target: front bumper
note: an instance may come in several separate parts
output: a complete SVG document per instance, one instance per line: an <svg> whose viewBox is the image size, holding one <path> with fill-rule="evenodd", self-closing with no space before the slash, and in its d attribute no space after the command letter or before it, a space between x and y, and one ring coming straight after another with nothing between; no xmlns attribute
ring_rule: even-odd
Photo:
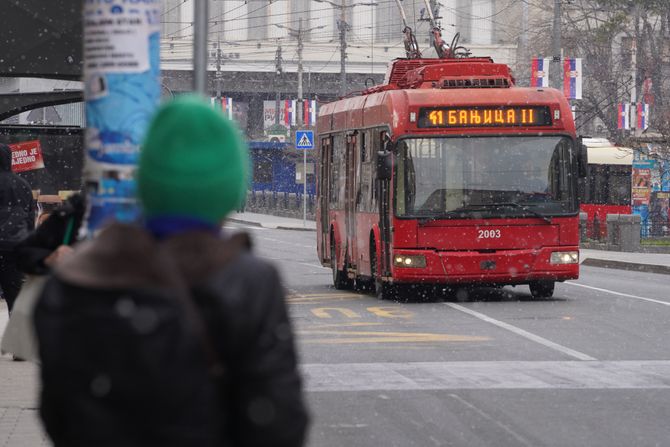
<svg viewBox="0 0 670 447"><path fill-rule="evenodd" d="M425 268L392 266L393 283L424 283L447 284L453 283L510 284L521 284L539 280L561 281L579 278L579 264L550 264L551 253L557 251L579 251L577 246L555 246L536 249L477 251L445 251L396 249L393 255L420 255L426 258Z"/></svg>

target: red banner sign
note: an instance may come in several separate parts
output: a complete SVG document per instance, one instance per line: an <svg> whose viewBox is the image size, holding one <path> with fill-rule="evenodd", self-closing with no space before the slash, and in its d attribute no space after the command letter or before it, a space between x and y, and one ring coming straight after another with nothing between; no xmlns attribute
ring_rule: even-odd
<svg viewBox="0 0 670 447"><path fill-rule="evenodd" d="M41 147L39 140L32 140L8 145L12 151L12 172L21 172L44 168L44 164Z"/></svg>

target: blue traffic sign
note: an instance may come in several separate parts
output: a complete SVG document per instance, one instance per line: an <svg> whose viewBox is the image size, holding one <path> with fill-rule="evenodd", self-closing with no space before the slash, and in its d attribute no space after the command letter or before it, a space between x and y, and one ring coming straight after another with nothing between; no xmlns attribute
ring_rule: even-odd
<svg viewBox="0 0 670 447"><path fill-rule="evenodd" d="M297 130L295 136L295 145L296 149L303 149L305 150L314 148L314 134L312 130Z"/></svg>

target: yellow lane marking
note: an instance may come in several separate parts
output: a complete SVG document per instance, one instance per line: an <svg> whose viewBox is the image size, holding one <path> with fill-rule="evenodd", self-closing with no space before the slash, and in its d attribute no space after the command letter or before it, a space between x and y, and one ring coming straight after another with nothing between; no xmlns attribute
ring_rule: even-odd
<svg viewBox="0 0 670 447"><path fill-rule="evenodd" d="M349 293L334 293L330 294L312 294L306 295L296 294L288 295L286 299L287 303L294 304L317 303L321 301L332 301L355 300L362 299L364 295L353 294Z"/></svg>
<svg viewBox="0 0 670 447"><path fill-rule="evenodd" d="M326 328L349 327L373 326L382 326L386 323L378 322L352 322L350 323L341 323L321 324L311 325L306 328L309 329L320 329Z"/></svg>
<svg viewBox="0 0 670 447"><path fill-rule="evenodd" d="M403 309L399 307L368 307L367 310L372 313L380 317L389 318L394 318L407 319L412 318L414 314L411 312Z"/></svg>
<svg viewBox="0 0 670 447"><path fill-rule="evenodd" d="M351 310L346 308L332 307L322 307L318 308L311 309L311 311L316 317L321 318L332 318L331 312L338 312L344 316L348 318L360 318L360 315L355 312Z"/></svg>
<svg viewBox="0 0 670 447"><path fill-rule="evenodd" d="M348 344L371 343L409 343L432 342L470 342L489 341L490 337L456 335L450 334L420 333L392 332L356 331L339 331L317 330L302 330L297 332L298 335L330 335L334 337L326 338L315 338L302 340L304 343L313 344Z"/></svg>
<svg viewBox="0 0 670 447"><path fill-rule="evenodd" d="M342 297L340 298L320 298L298 299L293 299L287 300L287 304L292 305L317 304L315 305L337 302L345 302L345 301L349 302L360 299L355 297L353 298L346 298Z"/></svg>
<svg viewBox="0 0 670 447"><path fill-rule="evenodd" d="M289 298L296 297L300 298L321 297L361 297L366 295L351 293L344 293L332 292L334 293L329 293L307 294L300 294L296 293L288 295Z"/></svg>

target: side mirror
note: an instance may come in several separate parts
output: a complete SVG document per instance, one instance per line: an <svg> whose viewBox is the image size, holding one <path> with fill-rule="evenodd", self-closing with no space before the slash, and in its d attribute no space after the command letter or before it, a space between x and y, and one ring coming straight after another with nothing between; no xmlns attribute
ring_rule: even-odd
<svg viewBox="0 0 670 447"><path fill-rule="evenodd" d="M377 154L377 178L380 180L390 180L392 176L392 162L391 157L392 153L389 151L379 151Z"/></svg>
<svg viewBox="0 0 670 447"><path fill-rule="evenodd" d="M588 164L588 151L587 146L583 144L580 139L578 146L578 174L580 178L586 178L588 174L587 168Z"/></svg>

